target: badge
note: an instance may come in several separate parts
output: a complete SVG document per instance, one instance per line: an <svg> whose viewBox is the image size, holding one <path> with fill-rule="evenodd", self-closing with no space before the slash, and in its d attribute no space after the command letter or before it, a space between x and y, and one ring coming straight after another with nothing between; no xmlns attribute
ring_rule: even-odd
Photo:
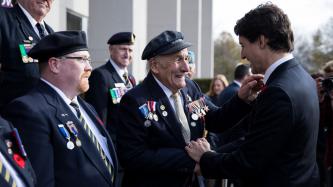
<svg viewBox="0 0 333 187"><path fill-rule="evenodd" d="M148 117L149 112L148 109L148 108L146 103L142 105L139 107L140 112L143 116L143 117L147 119Z"/></svg>
<svg viewBox="0 0 333 187"><path fill-rule="evenodd" d="M31 41L33 41L33 37L31 36L30 36L27 38Z"/></svg>
<svg viewBox="0 0 333 187"><path fill-rule="evenodd" d="M74 150L74 143L73 142L69 140L66 145L68 149L72 150L73 148Z"/></svg>
<svg viewBox="0 0 333 187"><path fill-rule="evenodd" d="M191 122L190 124L193 128L194 126L195 128L196 124L195 122Z"/></svg>
<svg viewBox="0 0 333 187"><path fill-rule="evenodd" d="M192 119L196 121L196 119L197 121L199 117L196 113L192 113L191 116Z"/></svg>
<svg viewBox="0 0 333 187"><path fill-rule="evenodd" d="M163 111L162 114L162 116L166 117L168 115L167 111Z"/></svg>
<svg viewBox="0 0 333 187"><path fill-rule="evenodd" d="M7 139L6 141L5 139L5 143L8 149L7 152L8 150L8 154L11 154L9 155L13 154L12 148L13 144L12 141L11 141Z"/></svg>
<svg viewBox="0 0 333 187"><path fill-rule="evenodd" d="M165 106L162 104L161 106L160 104L160 109L163 110L165 110Z"/></svg>
<svg viewBox="0 0 333 187"><path fill-rule="evenodd" d="M68 149L72 150L74 148L74 144L71 140L70 135L67 130L64 126L63 124L58 124L59 131L60 131L63 136L67 141L66 145Z"/></svg>
<svg viewBox="0 0 333 187"><path fill-rule="evenodd" d="M157 114L153 114L153 119L156 121L158 121L158 117Z"/></svg>
<svg viewBox="0 0 333 187"><path fill-rule="evenodd" d="M148 117L149 120L153 120L153 113L149 112Z"/></svg>
<svg viewBox="0 0 333 187"><path fill-rule="evenodd" d="M72 121L68 121L66 124L71 133L75 136L75 142L76 146L80 147L82 144L79 138L78 137L78 131L75 125Z"/></svg>
<svg viewBox="0 0 333 187"><path fill-rule="evenodd" d="M146 120L144 123L145 128L146 127L150 127L151 125L151 121L150 120Z"/></svg>

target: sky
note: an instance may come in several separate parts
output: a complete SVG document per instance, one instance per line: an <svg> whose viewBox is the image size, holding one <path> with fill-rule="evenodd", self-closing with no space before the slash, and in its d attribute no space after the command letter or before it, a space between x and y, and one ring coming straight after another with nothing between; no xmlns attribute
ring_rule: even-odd
<svg viewBox="0 0 333 187"><path fill-rule="evenodd" d="M281 8L288 16L290 20L295 36L301 36L310 37L319 27L324 25L333 15L333 0L271 0L271 2L275 4ZM213 30L214 38L217 38L222 31L226 31L232 34L236 39L236 35L232 32L237 20L243 17L247 12L261 4L268 1L256 0L213 0Z"/></svg>

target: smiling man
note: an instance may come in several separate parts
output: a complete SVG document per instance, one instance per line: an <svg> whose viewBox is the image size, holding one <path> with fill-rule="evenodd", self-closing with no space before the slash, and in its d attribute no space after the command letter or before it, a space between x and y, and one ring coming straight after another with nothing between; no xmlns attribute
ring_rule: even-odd
<svg viewBox="0 0 333 187"><path fill-rule="evenodd" d="M39 60L41 74L41 78L36 88L27 94L14 100L5 109L5 115L20 132L28 154L31 158L31 162L37 176L37 186L43 187L46 186L92 186L111 187L116 186L117 176L117 161L113 146L111 139L101 123L94 109L78 96L89 89L89 83L88 79L92 70L91 61L86 42L86 34L82 31L64 31L51 34L42 39L28 54Z"/></svg>
<svg viewBox="0 0 333 187"><path fill-rule="evenodd" d="M28 56L28 51L43 37L53 32L50 26L47 25L44 20L45 16L50 12L54 0L17 0L13 8L6 8L0 7L0 91L0 110L12 100L25 94L35 86L39 80L38 61Z"/></svg>
<svg viewBox="0 0 333 187"><path fill-rule="evenodd" d="M225 115L234 115L235 119L240 120L236 115L241 115L245 111L237 110L230 105L226 104L222 110L215 107L210 103L205 101L204 96L201 92L197 84L191 80L186 76L189 71L189 64L188 48L191 44L183 40L183 33L175 31L165 31L151 40L145 48L142 55L142 59L148 61L149 73L142 83L132 89L123 96L120 105L119 113L118 137L117 141L119 156L121 163L124 168L124 175L123 186L145 187L150 186L166 187L197 186L200 184L195 172L198 170L198 165L187 154L184 147L192 140L203 137L205 122L210 123L214 123ZM239 97L234 97L231 101L247 108L247 104L239 98L247 98L247 92L244 86L244 94ZM249 88L255 84L255 81L250 84L244 84Z"/></svg>
<svg viewBox="0 0 333 187"><path fill-rule="evenodd" d="M245 130L245 135L237 146L229 152L216 153L211 151L206 141L193 142L186 148L192 158L200 163L202 174L209 178L226 178L239 179L243 187L319 187L319 175L316 163L316 150L319 122L319 105L315 82L291 54L294 40L290 22L288 16L278 7L270 2L261 5L245 14L237 23L234 29L239 38L239 42L241 46L241 57L250 61L252 72L264 74L264 81L265 85L252 105L252 108L237 125ZM219 129L218 125L207 124L207 130L212 128ZM227 116L222 120L228 120L231 116ZM240 111L243 107L238 107Z"/></svg>

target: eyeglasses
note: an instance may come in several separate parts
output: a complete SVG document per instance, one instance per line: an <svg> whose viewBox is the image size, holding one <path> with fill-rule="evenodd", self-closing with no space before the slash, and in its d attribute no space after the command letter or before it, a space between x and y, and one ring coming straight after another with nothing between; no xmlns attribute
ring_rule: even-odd
<svg viewBox="0 0 333 187"><path fill-rule="evenodd" d="M90 59L92 58L84 57L75 56L77 57L69 56L62 56L64 57L60 57L60 59L72 59L80 61L79 62L91 65L92 60Z"/></svg>

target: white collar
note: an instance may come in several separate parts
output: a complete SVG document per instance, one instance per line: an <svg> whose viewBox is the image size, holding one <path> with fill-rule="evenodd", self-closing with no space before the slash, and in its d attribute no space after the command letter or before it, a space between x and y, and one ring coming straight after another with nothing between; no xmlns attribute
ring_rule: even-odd
<svg viewBox="0 0 333 187"><path fill-rule="evenodd" d="M37 23L38 23L31 15L19 2L18 4L20 8L21 8L23 12L26 16L31 24L33 28L35 28ZM43 20L39 23L45 27L44 20Z"/></svg>
<svg viewBox="0 0 333 187"><path fill-rule="evenodd" d="M78 103L77 97L73 97L75 98L72 100L71 100L57 87L51 83L46 80L42 78L40 78L41 80L47 84L57 92L59 96L63 99L68 106L70 106L70 103L73 101L77 103Z"/></svg>
<svg viewBox="0 0 333 187"><path fill-rule="evenodd" d="M109 63L110 62L115 69L117 73L121 78L124 82L125 81L123 77L123 76L125 72L128 73L127 68L122 68L124 69L120 68L110 57Z"/></svg>
<svg viewBox="0 0 333 187"><path fill-rule="evenodd" d="M158 84L160 86L167 97L168 98L170 98L172 95L173 94L171 90L168 88L162 83L153 75L154 78Z"/></svg>
<svg viewBox="0 0 333 187"><path fill-rule="evenodd" d="M286 62L289 60L294 58L292 54L290 53L287 54L287 55L274 62L274 63L270 65L268 69L267 69L265 73L263 82L266 84L267 81L272 73L277 67Z"/></svg>

